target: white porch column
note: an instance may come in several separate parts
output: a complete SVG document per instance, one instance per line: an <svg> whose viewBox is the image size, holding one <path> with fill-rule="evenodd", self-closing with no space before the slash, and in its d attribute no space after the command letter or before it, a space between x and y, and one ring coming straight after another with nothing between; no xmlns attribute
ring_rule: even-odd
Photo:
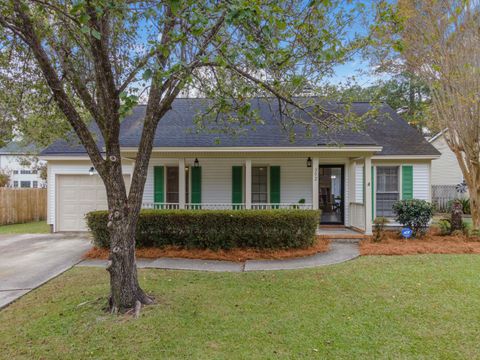
<svg viewBox="0 0 480 360"><path fill-rule="evenodd" d="M252 169L252 163L251 159L247 159L246 161L245 159L245 208L247 209L251 209L251 205L252 205L251 201L252 197L251 195L252 185L252 172L251 167Z"/></svg>
<svg viewBox="0 0 480 360"><path fill-rule="evenodd" d="M349 221L348 226L352 226L352 224L353 218L352 220L351 204L356 202L356 193L355 189L356 185L356 167L357 163L356 160L349 160L348 170L349 172L348 177L349 175L349 182L348 180L349 185L348 194L348 204L345 204L345 209L349 211L348 217Z"/></svg>
<svg viewBox="0 0 480 360"><path fill-rule="evenodd" d="M185 168L185 159L181 157L178 161L179 173L179 208L181 209L185 209L186 200L185 196L186 192Z"/></svg>
<svg viewBox="0 0 480 360"><path fill-rule="evenodd" d="M312 209L317 210L319 209L319 159L314 157L312 160Z"/></svg>
<svg viewBox="0 0 480 360"><path fill-rule="evenodd" d="M365 234L370 235L372 234L372 220L373 222L372 213L372 206L373 208L372 199L372 179L371 160L371 156L365 156L365 167L364 171L365 179L364 189L365 189L364 193L365 213Z"/></svg>

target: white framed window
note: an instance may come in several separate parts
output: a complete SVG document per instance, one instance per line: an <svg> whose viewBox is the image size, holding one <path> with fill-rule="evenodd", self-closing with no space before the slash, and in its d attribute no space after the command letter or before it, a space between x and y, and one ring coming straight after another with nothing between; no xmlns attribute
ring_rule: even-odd
<svg viewBox="0 0 480 360"><path fill-rule="evenodd" d="M376 217L393 217L394 213L392 208L394 203L399 200L400 196L399 166L377 166L376 171Z"/></svg>
<svg viewBox="0 0 480 360"><path fill-rule="evenodd" d="M252 203L256 204L257 203L268 203L268 166L253 166L252 169Z"/></svg>
<svg viewBox="0 0 480 360"><path fill-rule="evenodd" d="M30 181L21 181L20 183L20 187L23 188L30 188L31 186Z"/></svg>
<svg viewBox="0 0 480 360"><path fill-rule="evenodd" d="M32 181L32 187L34 188L38 188L38 181Z"/></svg>
<svg viewBox="0 0 480 360"><path fill-rule="evenodd" d="M13 187L16 188L18 187L18 181L14 181L13 183Z"/></svg>

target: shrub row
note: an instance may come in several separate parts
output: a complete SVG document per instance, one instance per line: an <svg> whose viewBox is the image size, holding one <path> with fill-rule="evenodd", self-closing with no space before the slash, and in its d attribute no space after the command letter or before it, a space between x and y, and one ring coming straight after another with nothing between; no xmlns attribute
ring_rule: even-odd
<svg viewBox="0 0 480 360"><path fill-rule="evenodd" d="M136 246L141 247L162 247L168 245L174 245L188 248L217 249L243 248L248 247L268 249L295 248L307 247L313 245L316 231L320 216L319 211L309 210L203 210L199 211L191 210L142 210L138 222L136 236ZM94 211L86 215L88 226L93 234L95 247L109 248L109 232L107 228L108 211Z"/></svg>

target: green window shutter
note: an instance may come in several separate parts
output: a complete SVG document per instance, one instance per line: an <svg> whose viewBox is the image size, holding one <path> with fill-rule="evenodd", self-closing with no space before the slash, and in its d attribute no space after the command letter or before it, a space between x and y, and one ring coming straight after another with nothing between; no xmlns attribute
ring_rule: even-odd
<svg viewBox="0 0 480 360"><path fill-rule="evenodd" d="M232 166L232 203L235 204L241 204L243 201L243 167L241 166ZM234 205L233 209L236 209L241 207L235 206Z"/></svg>
<svg viewBox="0 0 480 360"><path fill-rule="evenodd" d="M164 167L162 166L155 166L154 169L154 203L164 203ZM160 208L160 205L154 205L155 208Z"/></svg>
<svg viewBox="0 0 480 360"><path fill-rule="evenodd" d="M403 165L402 168L402 199L413 199L413 166L409 165Z"/></svg>
<svg viewBox="0 0 480 360"><path fill-rule="evenodd" d="M375 220L375 210L376 206L375 199L375 188L374 183L375 185L375 170L373 166L371 168L371 188L372 206L372 221Z"/></svg>
<svg viewBox="0 0 480 360"><path fill-rule="evenodd" d="M202 202L201 189L201 167L191 167L191 203L194 204L199 204Z"/></svg>
<svg viewBox="0 0 480 360"><path fill-rule="evenodd" d="M279 204L281 200L280 195L280 186L281 188L280 179L280 166L271 166L270 169L270 203L277 204Z"/></svg>

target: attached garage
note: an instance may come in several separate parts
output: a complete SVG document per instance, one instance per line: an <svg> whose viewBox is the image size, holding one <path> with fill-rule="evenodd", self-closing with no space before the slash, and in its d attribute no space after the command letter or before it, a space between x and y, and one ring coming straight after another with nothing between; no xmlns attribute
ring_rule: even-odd
<svg viewBox="0 0 480 360"><path fill-rule="evenodd" d="M107 209L107 197L103 182L98 175L57 175L56 180L56 231L87 231L85 219L85 214L91 211ZM129 186L130 177L125 175L125 183Z"/></svg>

